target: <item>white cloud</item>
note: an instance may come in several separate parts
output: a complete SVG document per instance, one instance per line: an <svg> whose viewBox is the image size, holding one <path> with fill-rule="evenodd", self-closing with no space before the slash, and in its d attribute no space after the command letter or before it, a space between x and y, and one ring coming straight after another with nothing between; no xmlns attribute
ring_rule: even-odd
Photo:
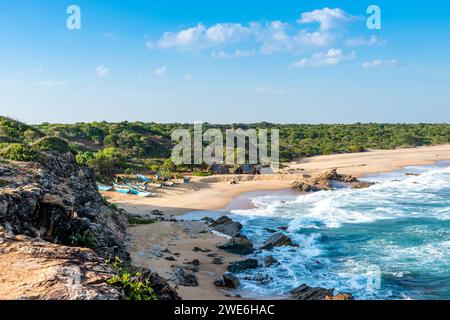
<svg viewBox="0 0 450 320"><path fill-rule="evenodd" d="M344 23L351 21L357 18L338 8L332 9L325 7L326 8L314 10L315 11L307 12L302 13L301 17L298 21L299 23L304 24L316 22L320 24L319 30L323 31L327 31L338 27Z"/></svg>
<svg viewBox="0 0 450 320"><path fill-rule="evenodd" d="M283 89L276 89L270 86L260 86L262 87L258 87L255 91L256 94L264 95L268 94L272 94L279 95L287 93L287 90Z"/></svg>
<svg viewBox="0 0 450 320"><path fill-rule="evenodd" d="M109 75L109 68L103 65L99 65L95 70L95 74L99 77L102 78L110 76Z"/></svg>
<svg viewBox="0 0 450 320"><path fill-rule="evenodd" d="M197 26L182 30L178 32L165 32L161 38L161 39L156 42L148 41L146 44L147 48L152 49L158 48L167 49L174 49L183 51L188 50L192 50L197 51L208 47L238 42L249 38L254 35L258 28L258 25L254 24L250 24L247 26L237 23L226 23L216 24L210 27L207 27L200 23Z"/></svg>
<svg viewBox="0 0 450 320"><path fill-rule="evenodd" d="M162 66L154 70L153 74L158 77L164 76L165 75L167 71L167 67L166 66Z"/></svg>
<svg viewBox="0 0 450 320"><path fill-rule="evenodd" d="M333 9L325 8L302 13L298 23L278 21L239 23L218 23L208 26L201 23L191 27L176 31L164 32L160 38L151 40L146 36L146 47L151 50L162 49L171 49L179 51L190 51L197 52L208 50L211 57L221 59L243 58L256 53L267 54L273 54L279 52L302 52L313 47L329 47L337 40L341 38L340 31L334 29L346 23L356 20L358 18L338 8ZM318 26L313 27L301 25L317 21ZM246 50L236 50L237 46L244 47Z"/></svg>
<svg viewBox="0 0 450 320"><path fill-rule="evenodd" d="M240 50L238 49L231 53L230 53L223 51L215 51L211 54L211 58L218 59L237 59L246 58L252 55L253 53L253 51Z"/></svg>
<svg viewBox="0 0 450 320"><path fill-rule="evenodd" d="M395 67L399 65L399 64L398 60L392 59L388 60L376 60L365 62L362 65L363 68L372 68L391 67Z"/></svg>
<svg viewBox="0 0 450 320"><path fill-rule="evenodd" d="M349 46L373 46L377 45L382 46L387 44L386 40L382 40L377 37L373 35L369 38L358 37L356 38L351 38L347 39L346 44Z"/></svg>
<svg viewBox="0 0 450 320"><path fill-rule="evenodd" d="M334 48L327 51L319 52L314 54L308 58L304 58L295 62L292 66L295 67L314 67L331 66L336 65L342 62L356 59L356 53L352 52L347 54L340 49L334 49Z"/></svg>

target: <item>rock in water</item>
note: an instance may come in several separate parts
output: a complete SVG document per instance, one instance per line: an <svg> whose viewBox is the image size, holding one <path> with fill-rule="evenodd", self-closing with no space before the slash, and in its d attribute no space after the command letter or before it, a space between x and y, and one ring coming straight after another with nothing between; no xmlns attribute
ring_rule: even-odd
<svg viewBox="0 0 450 320"><path fill-rule="evenodd" d="M276 233L267 240L266 240L261 248L261 249L270 250L274 248L275 247L289 246L293 246L294 245L291 239L287 236L281 233Z"/></svg>
<svg viewBox="0 0 450 320"><path fill-rule="evenodd" d="M354 300L353 296L348 293L344 293L338 294L334 297L334 289L330 289L318 288L308 287L307 285L303 285L291 291L292 296L296 299L301 300Z"/></svg>
<svg viewBox="0 0 450 320"><path fill-rule="evenodd" d="M238 288L240 286L240 282L238 278L234 275L230 273L226 273L224 274L223 274L222 278L215 281L215 285L219 287L223 287L227 288L234 289Z"/></svg>
<svg viewBox="0 0 450 320"><path fill-rule="evenodd" d="M309 287L306 285L301 285L301 286L291 291L291 295L296 299L301 300L325 300L326 297L333 297L334 295L334 289L330 289L318 288Z"/></svg>
<svg viewBox="0 0 450 320"><path fill-rule="evenodd" d="M235 237L240 235L240 232L243 227L239 222L236 222L232 220L226 216L223 216L213 222L209 225L212 229L223 234L227 235L231 237Z"/></svg>
<svg viewBox="0 0 450 320"><path fill-rule="evenodd" d="M233 273L237 273L250 269L254 269L258 268L258 261L255 259L249 259L242 261L234 262L228 265L227 269L228 271Z"/></svg>
<svg viewBox="0 0 450 320"><path fill-rule="evenodd" d="M275 265L278 264L278 260L276 259L272 256L268 256L265 260L264 265L266 268L273 266L271 265Z"/></svg>
<svg viewBox="0 0 450 320"><path fill-rule="evenodd" d="M226 243L222 245L219 245L218 248L233 254L247 255L252 253L254 250L253 244L248 238L244 236L239 236L241 237L235 237Z"/></svg>

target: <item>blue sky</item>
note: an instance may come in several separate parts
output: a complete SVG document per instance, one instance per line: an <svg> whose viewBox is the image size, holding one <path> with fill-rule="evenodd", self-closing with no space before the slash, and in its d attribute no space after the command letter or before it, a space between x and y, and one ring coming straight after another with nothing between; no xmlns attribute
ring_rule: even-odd
<svg viewBox="0 0 450 320"><path fill-rule="evenodd" d="M0 0L0 113L30 123L48 122L111 121L133 120L163 122L207 121L218 123L267 121L285 123L419 122L450 122L450 2L446 0L424 1L388 1L384 0L334 1L280 0L276 1L236 0L155 1L151 0L58 0ZM382 9L382 30L369 30L366 26L366 8L373 3ZM66 29L67 6L77 4L81 10L81 30Z"/></svg>

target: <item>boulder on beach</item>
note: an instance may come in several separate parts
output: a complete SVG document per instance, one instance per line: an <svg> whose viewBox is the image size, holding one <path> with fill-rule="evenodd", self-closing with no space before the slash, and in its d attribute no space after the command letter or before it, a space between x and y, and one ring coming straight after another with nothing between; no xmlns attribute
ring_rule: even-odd
<svg viewBox="0 0 450 320"><path fill-rule="evenodd" d="M186 271L186 269L180 266L177 266L174 272L174 279L175 283L182 286L191 287L196 287L198 286L198 282L197 278L193 273Z"/></svg>
<svg viewBox="0 0 450 320"><path fill-rule="evenodd" d="M229 264L227 268L228 271L234 273L238 273L246 270L259 268L258 267L259 265L257 260L255 259L245 259L247 260L234 262Z"/></svg>
<svg viewBox="0 0 450 320"><path fill-rule="evenodd" d="M209 227L216 231L229 236L231 237L235 237L239 235L243 226L238 222L233 221L233 220L226 216L223 216L209 224Z"/></svg>
<svg viewBox="0 0 450 320"><path fill-rule="evenodd" d="M219 287L234 289L238 288L240 286L240 282L238 278L234 275L231 273L225 273L221 278L215 281L215 285Z"/></svg>
<svg viewBox="0 0 450 320"><path fill-rule="evenodd" d="M243 236L238 236L240 237L235 237L230 240L226 243L222 245L219 245L218 248L230 253L242 255L246 255L251 254L254 250L253 244L247 237Z"/></svg>
<svg viewBox="0 0 450 320"><path fill-rule="evenodd" d="M287 236L281 233L276 233L264 242L263 246L260 248L266 250L270 250L274 248L275 247L289 246L293 246L294 244L291 239Z"/></svg>

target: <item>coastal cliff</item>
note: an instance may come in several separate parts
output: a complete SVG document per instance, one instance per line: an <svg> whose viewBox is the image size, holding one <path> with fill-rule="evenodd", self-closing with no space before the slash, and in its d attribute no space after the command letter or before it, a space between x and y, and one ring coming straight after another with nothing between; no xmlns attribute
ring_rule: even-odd
<svg viewBox="0 0 450 320"><path fill-rule="evenodd" d="M108 280L117 275L117 270L108 263L108 259L116 259L131 269L130 258L127 247L126 216L107 203L98 192L92 170L75 164L73 153L64 153L44 152L38 162L0 161L0 299L81 299L85 300L100 299L112 300L126 299L126 289L108 284ZM168 299L177 298L176 293L158 276L149 272L138 272L146 275L145 282L160 290L155 289L155 298Z"/></svg>

